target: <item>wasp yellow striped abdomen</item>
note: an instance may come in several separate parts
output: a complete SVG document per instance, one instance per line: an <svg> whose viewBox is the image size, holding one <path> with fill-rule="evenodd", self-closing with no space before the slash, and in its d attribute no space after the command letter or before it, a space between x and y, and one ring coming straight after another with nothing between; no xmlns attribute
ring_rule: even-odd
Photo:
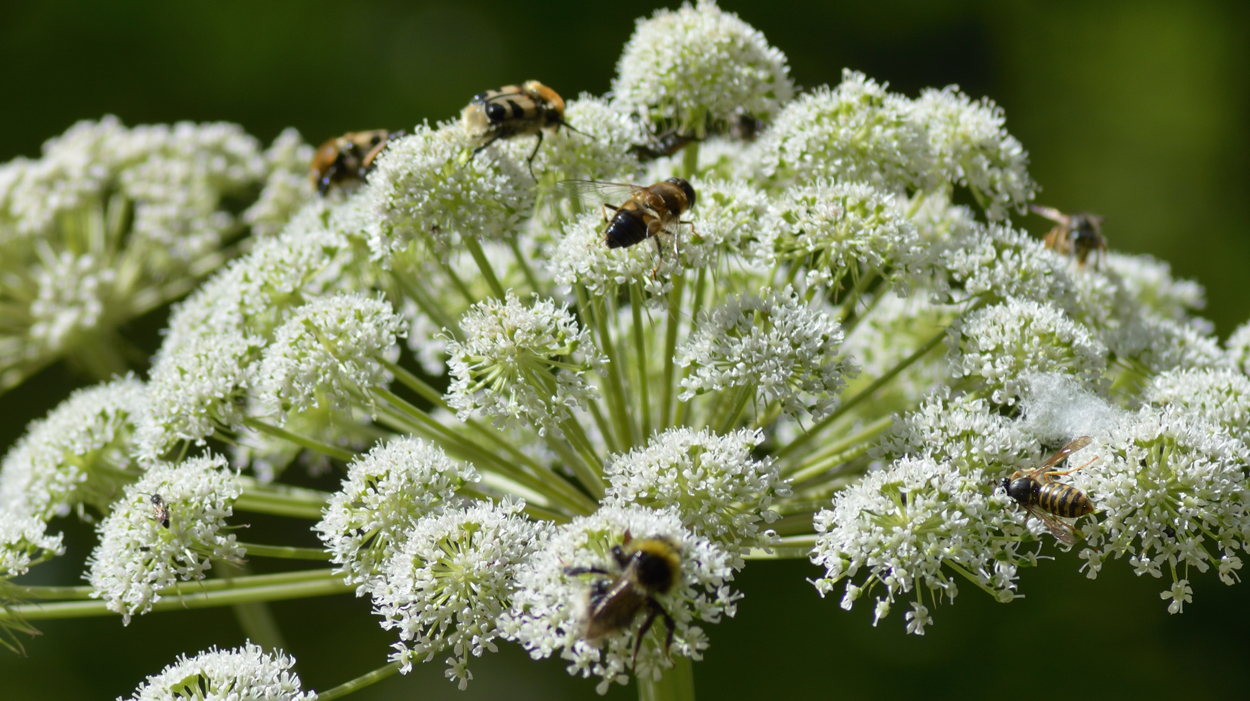
<svg viewBox="0 0 1250 701"><path fill-rule="evenodd" d="M1087 446L1091 441L1090 436L1082 436L1071 442L1038 467L1026 472L1016 471L1011 477L1002 479L1001 486L1014 501L1043 523L1057 540L1072 546L1078 537L1072 526L1056 517L1077 518L1093 512L1094 508L1092 502L1084 492L1074 486L1054 481L1056 477L1067 475L1084 468L1096 460L1097 456L1079 467L1061 472L1051 468L1073 453Z"/></svg>

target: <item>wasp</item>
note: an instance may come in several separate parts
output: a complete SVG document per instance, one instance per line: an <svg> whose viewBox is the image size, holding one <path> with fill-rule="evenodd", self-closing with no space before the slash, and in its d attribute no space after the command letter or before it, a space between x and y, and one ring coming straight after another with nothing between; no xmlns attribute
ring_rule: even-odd
<svg viewBox="0 0 1250 701"><path fill-rule="evenodd" d="M1086 494L1074 486L1054 481L1055 477L1064 476L1081 469L1098 460L1097 456L1079 467L1061 472L1051 468L1073 453L1092 443L1090 436L1081 436L1070 442L1038 467L1026 472L1016 471L1008 478L1004 478L1000 485L1011 498L1033 516L1041 520L1056 539L1068 545L1074 545L1078 537L1073 527L1056 517L1077 518L1093 512L1093 505Z"/></svg>
<svg viewBox="0 0 1250 701"><path fill-rule="evenodd" d="M1062 255L1075 257L1079 267L1084 268L1087 259L1091 252L1095 252L1095 268L1100 267L1105 261L1107 250L1107 244L1101 233L1101 225L1103 217L1087 213L1065 214L1054 208L1029 205L1034 213L1056 222L1056 226L1044 236L1045 247Z"/></svg>
<svg viewBox="0 0 1250 701"><path fill-rule="evenodd" d="M673 235L675 248L680 225L690 225L692 234L696 234L692 223L679 218L696 204L696 192L688 181L677 176L647 187L629 184L571 180L562 181L565 187L596 190L605 197L629 195L621 205L603 204L603 218L606 225L603 240L609 249L630 247L648 238L655 239L658 254L662 257L663 251L659 236L663 232ZM653 278L659 268L659 262L652 272ZM610 209L613 216L607 216Z"/></svg>
<svg viewBox="0 0 1250 701"><path fill-rule="evenodd" d="M667 655L675 633L674 620L655 597L670 592L680 580L681 560L680 549L674 541L664 536L635 539L626 531L622 544L611 547L610 554L618 571L614 572L595 567L569 567L564 570L567 576L590 574L602 575L591 586L584 615L583 637L592 641L629 627L643 608L648 611L636 636L631 667L635 665L641 643L657 617L662 617L667 627L664 651Z"/></svg>
<svg viewBox="0 0 1250 701"><path fill-rule="evenodd" d="M144 494L148 497L153 509L153 514L150 518L164 528L168 530L170 522L170 513L169 508L163 499L160 494Z"/></svg>
<svg viewBox="0 0 1250 701"><path fill-rule="evenodd" d="M373 170L375 159L391 141L403 135L404 131L378 130L352 132L328 140L319 147L312 160L310 170L310 179L321 195L325 196L332 185L339 185L348 181L366 181L369 173Z"/></svg>
<svg viewBox="0 0 1250 701"><path fill-rule="evenodd" d="M533 177L532 163L543 141L545 131L555 133L562 126L581 134L564 120L564 100L552 89L535 80L531 80L519 85L511 85L477 94L462 111L461 120L466 137L474 147L470 159L496 141L516 136L537 135L537 142L527 161Z"/></svg>

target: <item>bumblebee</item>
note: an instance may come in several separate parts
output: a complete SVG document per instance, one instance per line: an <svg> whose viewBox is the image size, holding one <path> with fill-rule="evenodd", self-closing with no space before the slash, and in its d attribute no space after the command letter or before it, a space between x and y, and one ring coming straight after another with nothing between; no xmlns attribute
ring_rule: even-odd
<svg viewBox="0 0 1250 701"><path fill-rule="evenodd" d="M562 126L576 132L564 119L565 104L562 98L552 89L535 80L531 80L519 85L511 85L477 94L462 111L461 120L466 137L474 147L469 160L497 140L518 136L537 135L537 142L527 161L532 176L532 162L541 146L545 132L555 133Z"/></svg>
<svg viewBox="0 0 1250 701"><path fill-rule="evenodd" d="M149 501L153 508L153 514L150 518L164 528L168 530L170 522L170 514L168 506L164 501L160 494L144 495L149 497Z"/></svg>
<svg viewBox="0 0 1250 701"><path fill-rule="evenodd" d="M636 636L631 666L635 666L641 643L657 617L663 617L667 629L664 650L667 655L675 633L674 620L655 597L669 592L678 584L681 574L681 559L679 547L673 540L663 536L635 539L626 531L622 544L611 547L610 553L618 571L614 572L594 567L565 567L566 576L589 574L601 575L591 585L584 615L583 637L592 641L630 627L639 612L645 608L647 612Z"/></svg>
<svg viewBox="0 0 1250 701"><path fill-rule="evenodd" d="M404 135L404 131L390 131L381 129L358 132L352 132L328 140L319 147L312 160L310 170L310 179L321 195L325 196L332 185L338 185L350 181L364 182L374 167L374 161L390 141Z"/></svg>
<svg viewBox="0 0 1250 701"><path fill-rule="evenodd" d="M1065 446L1038 467L1026 472L1016 471L1008 478L1004 478L1000 485L1015 502L1043 523L1056 539L1068 545L1073 545L1079 536L1072 526L1056 517L1077 518L1093 512L1093 505L1086 494L1074 486L1054 481L1055 477L1068 475L1087 466L1097 460L1097 456L1079 467L1061 472L1051 468L1073 453L1089 445L1091 441L1090 436L1080 436Z"/></svg>
<svg viewBox="0 0 1250 701"><path fill-rule="evenodd" d="M1091 252L1095 252L1095 267L1099 268L1106 258L1107 246L1100 229L1103 217L1087 213L1065 214L1054 208L1029 205L1034 213L1056 222L1056 226L1044 236L1045 247L1062 255L1074 257L1079 265L1083 269Z"/></svg>

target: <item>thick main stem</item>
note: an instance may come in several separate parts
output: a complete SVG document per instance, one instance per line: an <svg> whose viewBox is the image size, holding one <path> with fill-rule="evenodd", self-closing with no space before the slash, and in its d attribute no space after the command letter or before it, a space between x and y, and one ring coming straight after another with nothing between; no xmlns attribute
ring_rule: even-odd
<svg viewBox="0 0 1250 701"><path fill-rule="evenodd" d="M694 701L695 697L692 663L689 658L676 657L672 668L665 670L659 681L647 679L637 679L639 701Z"/></svg>

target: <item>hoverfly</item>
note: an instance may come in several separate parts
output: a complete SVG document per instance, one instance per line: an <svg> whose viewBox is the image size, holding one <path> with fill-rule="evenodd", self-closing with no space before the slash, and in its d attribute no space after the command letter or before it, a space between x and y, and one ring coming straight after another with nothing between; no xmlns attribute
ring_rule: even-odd
<svg viewBox="0 0 1250 701"><path fill-rule="evenodd" d="M648 238L655 239L658 254L662 257L663 251L659 236L662 232L673 235L675 251L680 225L691 226L691 233L696 234L692 222L680 220L696 203L696 192L686 179L673 177L647 187L629 184L594 181L564 180L561 184L566 188L596 190L605 198L629 196L621 205L603 204L603 218L605 225L603 240L609 249L630 247ZM661 265L658 261L652 272L653 278ZM610 209L613 216L607 216Z"/></svg>
<svg viewBox="0 0 1250 701"><path fill-rule="evenodd" d="M332 185L339 185L348 181L366 181L368 175L373 169L375 160L390 141L404 135L404 131L391 131L381 129L359 132L352 132L328 140L319 147L312 160L310 168L310 179L320 195L325 196Z"/></svg>
<svg viewBox="0 0 1250 701"><path fill-rule="evenodd" d="M511 85L477 94L462 111L461 120L465 135L473 147L469 160L496 141L517 136L537 135L537 142L527 161L533 177L532 162L542 144L545 131L556 132L562 126L581 134L564 120L564 100L552 89L535 80L531 80L519 85Z"/></svg>
<svg viewBox="0 0 1250 701"><path fill-rule="evenodd" d="M569 567L564 570L567 577L588 574L602 575L591 586L584 615L583 637L591 641L628 628L641 610L646 607L647 614L636 636L632 666L636 666L637 655L643 640L657 617L662 617L667 627L664 651L667 655L675 634L675 622L655 596L669 592L680 581L681 559L679 546L668 537L658 536L635 540L627 530L621 544L612 547L610 553L618 571L614 572L595 567Z"/></svg>
<svg viewBox="0 0 1250 701"><path fill-rule="evenodd" d="M1054 481L1055 477L1064 476L1080 470L1097 460L1097 456L1079 467L1064 471L1058 471L1051 468L1073 453L1092 443L1090 436L1082 436L1073 440L1036 468L1025 472L1016 471L1008 478L1004 478L1000 485L1008 495L1031 515L1041 520L1056 539L1068 545L1073 545L1079 536L1072 526L1056 517L1077 518L1093 512L1093 505L1086 494L1074 486Z"/></svg>
<svg viewBox="0 0 1250 701"><path fill-rule="evenodd" d="M1077 260L1079 267L1084 268L1087 259L1091 252L1095 252L1095 269L1100 268L1105 261L1108 247L1100 229L1103 217L1087 213L1065 214L1054 208L1030 205L1031 211L1055 222L1056 226L1044 236L1045 247L1062 255L1073 257Z"/></svg>

